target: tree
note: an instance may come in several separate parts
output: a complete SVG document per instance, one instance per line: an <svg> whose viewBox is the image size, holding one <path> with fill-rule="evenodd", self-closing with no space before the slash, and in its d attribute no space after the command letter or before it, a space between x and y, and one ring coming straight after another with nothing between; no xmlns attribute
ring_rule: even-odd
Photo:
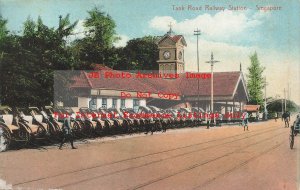
<svg viewBox="0 0 300 190"><path fill-rule="evenodd" d="M127 42L127 46L122 49L122 56L121 61L116 67L117 69L128 70L158 70L158 65L156 62L158 59L158 48L156 43L157 39L156 37L150 36L145 36L145 37L133 39Z"/></svg>
<svg viewBox="0 0 300 190"><path fill-rule="evenodd" d="M284 104L282 104L282 100L278 99L280 100L276 100L267 105L268 112L282 112L282 108L284 107ZM300 107L292 101L290 100L286 100L286 107L287 111L293 112L298 111Z"/></svg>
<svg viewBox="0 0 300 190"><path fill-rule="evenodd" d="M7 36L8 32L6 25L7 24L7 20L3 19L1 15L0 16L0 40L1 40Z"/></svg>
<svg viewBox="0 0 300 190"><path fill-rule="evenodd" d="M54 89L53 88L54 84L53 77L54 70L68 69L72 69L76 63L71 52L66 45L66 37L70 35L77 22L71 24L69 20L69 15L59 19L59 25L57 29L44 25L40 16L36 22L29 18L25 21L23 35L19 36L11 34L6 38L6 43L1 43L0 47L0 51L4 52L4 56L1 60L1 65L3 73L1 73L1 98L4 104L12 106L26 106L30 105L39 106L50 104L53 100Z"/></svg>
<svg viewBox="0 0 300 190"><path fill-rule="evenodd" d="M110 66L114 65L115 63L110 62L112 57L111 52L113 47L113 43L119 39L117 36L115 31L116 25L113 19L109 15L95 7L92 10L88 11L89 17L85 19L84 26L87 31L85 38L77 40L73 43L74 46L77 51L76 53L81 61L91 63L100 63L105 65Z"/></svg>
<svg viewBox="0 0 300 190"><path fill-rule="evenodd" d="M251 65L248 67L247 82L247 86L249 93L249 102L250 104L254 104L263 105L263 90L265 83L264 85L264 80L262 75L265 68L261 66L256 52L250 56Z"/></svg>

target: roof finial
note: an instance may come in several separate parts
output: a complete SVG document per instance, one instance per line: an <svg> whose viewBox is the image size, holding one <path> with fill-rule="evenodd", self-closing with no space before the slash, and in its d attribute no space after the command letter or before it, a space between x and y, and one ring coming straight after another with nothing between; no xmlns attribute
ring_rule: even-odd
<svg viewBox="0 0 300 190"><path fill-rule="evenodd" d="M170 35L172 35L173 31L172 30L172 23L171 21L169 25L168 25L170 29L169 30L167 33Z"/></svg>

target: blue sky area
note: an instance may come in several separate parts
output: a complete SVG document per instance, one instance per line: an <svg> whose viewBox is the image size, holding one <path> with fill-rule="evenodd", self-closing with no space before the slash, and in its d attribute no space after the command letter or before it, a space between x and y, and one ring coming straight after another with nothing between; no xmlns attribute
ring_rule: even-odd
<svg viewBox="0 0 300 190"><path fill-rule="evenodd" d="M255 14L256 10L256 5L262 6L271 5L282 6L282 11L273 11L271 16L268 21L256 28L252 33L259 33L263 35L255 41L250 38L241 40L238 36L231 43L242 45L258 45L261 47L269 47L284 50L289 49L290 46L298 46L300 37L300 24L299 20L300 14L300 0L281 1L253 0L240 1L232 0L219 1L213 0L203 1L191 0L126 0L71 0L0 0L0 12L3 17L9 20L8 26L10 30L18 31L22 31L22 24L26 19L29 16L35 20L39 14L45 23L50 26L57 26L58 15L65 15L70 12L71 20L84 20L87 16L87 10L91 9L95 6L101 7L106 12L111 15L117 25L117 33L126 35L130 38L140 37L146 35L161 35L161 32L151 28L147 25L151 19L156 16L171 16L179 22L188 19L192 19L201 14L209 14L214 15L220 11L174 11L173 6L187 5L200 6L210 5L220 6L237 5L246 6L249 10L245 13L248 15Z"/></svg>

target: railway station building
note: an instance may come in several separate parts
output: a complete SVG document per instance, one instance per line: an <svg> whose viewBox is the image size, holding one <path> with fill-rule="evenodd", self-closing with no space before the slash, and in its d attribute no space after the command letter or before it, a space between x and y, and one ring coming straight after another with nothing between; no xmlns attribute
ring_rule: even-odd
<svg viewBox="0 0 300 190"><path fill-rule="evenodd" d="M211 89L211 77L210 73L194 73L185 71L184 47L188 45L182 35L173 35L169 32L158 41L159 57L156 64L159 64L159 71L148 73L131 72L114 70L110 68L97 64L94 71L82 71L74 78L74 82L71 86L77 97L77 107L84 107L97 108L101 107L130 108L137 109L139 106L152 105L163 108L197 107L199 102L199 107L206 111L210 111ZM227 72L214 72L214 111L222 113L234 111L240 111L249 99L248 93L242 70Z"/></svg>

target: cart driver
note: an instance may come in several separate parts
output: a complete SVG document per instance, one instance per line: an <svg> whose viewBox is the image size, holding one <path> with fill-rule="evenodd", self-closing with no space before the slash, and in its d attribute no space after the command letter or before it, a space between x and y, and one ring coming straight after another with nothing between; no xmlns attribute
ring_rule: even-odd
<svg viewBox="0 0 300 190"><path fill-rule="evenodd" d="M246 126L248 131L248 121L249 115L247 111L244 111L242 115L242 125L244 128L244 132L246 128Z"/></svg>
<svg viewBox="0 0 300 190"><path fill-rule="evenodd" d="M290 115L291 114L287 111L283 113L282 116L282 122L284 119L285 125L285 127L289 127Z"/></svg>
<svg viewBox="0 0 300 190"><path fill-rule="evenodd" d="M63 133L63 137L60 145L59 148L61 151L63 144L67 141L65 140L69 140L71 144L72 149L76 149L78 148L74 147L73 142L73 138L71 126L71 119L75 119L74 118L70 118L72 117L68 114L66 114L66 118L64 119L63 128L62 126Z"/></svg>

